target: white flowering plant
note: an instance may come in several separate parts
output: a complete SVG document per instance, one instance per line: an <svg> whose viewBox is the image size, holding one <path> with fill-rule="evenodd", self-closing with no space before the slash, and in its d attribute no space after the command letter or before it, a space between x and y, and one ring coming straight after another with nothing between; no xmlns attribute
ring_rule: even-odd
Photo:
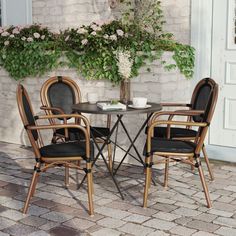
<svg viewBox="0 0 236 236"><path fill-rule="evenodd" d="M183 45L176 42L171 38L172 34L161 34L157 35L144 29L134 22L129 22L129 24L125 24L120 20L114 20L102 24L92 23L87 26L82 26L78 28L69 29L61 33L61 44L65 51L71 67L75 67L85 78L97 80L98 79L105 79L109 80L113 83L118 83L125 78L124 77L121 72L121 64L119 59L119 55L123 55L123 60L125 60L125 55L130 55L126 59L126 65L129 65L130 71L129 79L137 75L138 75L139 68L143 66L146 62L161 58L162 53L165 51L173 51L174 53L173 59L176 61L176 64L165 65L166 69L171 69L177 66L180 70L187 78L191 78L193 74L194 60L194 49L188 45Z"/></svg>
<svg viewBox="0 0 236 236"><path fill-rule="evenodd" d="M20 79L24 78L28 76L36 76L41 75L56 66L58 59L60 56L56 41L56 35L49 31L48 28L34 24L36 25L23 26L25 27L18 26L14 27L14 26L4 28L0 27L0 65L4 67L9 73L12 77L16 79Z"/></svg>
<svg viewBox="0 0 236 236"><path fill-rule="evenodd" d="M146 21L144 25L140 23L142 17L138 20L129 18L126 22L122 19L99 23L93 23L76 28L68 29L57 34L52 32L46 27L37 24L23 27L17 27L0 28L0 66L4 67L12 77L18 80L31 76L39 76L63 64L77 69L80 75L82 74L85 78L94 80L105 79L117 84L124 79L131 78L138 75L139 68L148 63L156 59L161 59L161 56L164 51L172 51L175 64L166 65L164 61L162 61L166 69L178 68L187 78L191 78L193 74L194 64L194 50L191 46L182 44L175 41L170 33L164 33L162 29L162 20L163 14L159 7L160 2L152 0L157 7L155 21ZM156 27L150 30L148 22L156 22Z"/></svg>
<svg viewBox="0 0 236 236"><path fill-rule="evenodd" d="M130 51L124 51L123 49L119 49L116 51L116 55L118 70L118 72L120 75L124 80L128 80L131 76L133 74L131 74L133 63L133 58L132 60Z"/></svg>

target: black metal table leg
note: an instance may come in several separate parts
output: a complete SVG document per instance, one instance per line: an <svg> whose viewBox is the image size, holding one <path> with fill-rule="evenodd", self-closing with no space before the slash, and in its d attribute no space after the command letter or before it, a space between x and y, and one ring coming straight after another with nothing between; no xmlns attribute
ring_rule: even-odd
<svg viewBox="0 0 236 236"><path fill-rule="evenodd" d="M149 114L141 127L133 140L131 138L122 120L120 122L125 132L131 143L124 156L120 162L114 173L114 175L115 175L123 162L129 153L132 147L133 147L136 153L139 158L141 164L142 163L144 166L144 163L141 156L138 151L135 145L135 143L139 136L142 131L147 124L149 120L152 115L152 114L153 113Z"/></svg>

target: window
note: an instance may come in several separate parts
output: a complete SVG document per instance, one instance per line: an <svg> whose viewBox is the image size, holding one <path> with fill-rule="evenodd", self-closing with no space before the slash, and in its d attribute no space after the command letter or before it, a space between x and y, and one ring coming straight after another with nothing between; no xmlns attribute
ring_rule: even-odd
<svg viewBox="0 0 236 236"><path fill-rule="evenodd" d="M2 16L1 11L2 13L1 8L1 0L0 2L0 28L2 25Z"/></svg>
<svg viewBox="0 0 236 236"><path fill-rule="evenodd" d="M20 25L31 24L32 22L32 0L0 0L0 24L1 26L14 25Z"/></svg>

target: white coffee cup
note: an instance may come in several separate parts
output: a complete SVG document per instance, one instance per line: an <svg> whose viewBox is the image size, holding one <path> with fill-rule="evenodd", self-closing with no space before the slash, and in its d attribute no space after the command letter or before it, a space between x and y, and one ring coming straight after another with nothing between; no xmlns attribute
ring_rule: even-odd
<svg viewBox="0 0 236 236"><path fill-rule="evenodd" d="M93 92L87 94L87 99L90 104L94 104L98 101L98 97L97 93L91 93Z"/></svg>
<svg viewBox="0 0 236 236"><path fill-rule="evenodd" d="M147 98L143 97L134 97L132 101L133 102L133 106L139 108L145 107L147 103Z"/></svg>

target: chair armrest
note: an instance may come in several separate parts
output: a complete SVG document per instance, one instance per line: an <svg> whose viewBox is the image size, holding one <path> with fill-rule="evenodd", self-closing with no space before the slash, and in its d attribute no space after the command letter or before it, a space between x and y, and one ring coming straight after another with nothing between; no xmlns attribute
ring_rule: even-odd
<svg viewBox="0 0 236 236"><path fill-rule="evenodd" d="M53 107L41 106L40 109L46 111L55 111L61 114L65 114L63 110L62 109L57 107Z"/></svg>
<svg viewBox="0 0 236 236"><path fill-rule="evenodd" d="M155 121L158 117L163 115L167 115L169 116L169 120L170 120L175 116L191 116L200 115L204 114L204 110L178 110L174 111L163 111L155 113L153 115L151 119L151 122Z"/></svg>
<svg viewBox="0 0 236 236"><path fill-rule="evenodd" d="M191 107L192 105L191 104L181 103L160 103L161 106L178 107Z"/></svg>
<svg viewBox="0 0 236 236"><path fill-rule="evenodd" d="M62 128L66 129L71 128L76 128L82 130L85 134L86 140L87 142L87 137L89 141L90 139L90 128L89 126L85 126L85 127L80 125L72 124L54 124L56 125L52 124L54 125L41 125L29 126L31 125L26 126L26 129L31 130L39 130L54 129L58 129Z"/></svg>
<svg viewBox="0 0 236 236"><path fill-rule="evenodd" d="M179 121L163 120L157 120L159 121L154 121L148 128L148 133L147 131L148 136L150 135L151 137L154 127L160 125L165 124L169 126L173 125L182 126L189 126L204 127L208 126L208 123L204 122L195 122L183 121Z"/></svg>
<svg viewBox="0 0 236 236"><path fill-rule="evenodd" d="M78 114L60 114L58 115L47 115L37 116L37 119L55 119L62 118L60 119L72 118L79 119L83 120L84 124L89 127L90 125L89 121L88 120L85 116Z"/></svg>

